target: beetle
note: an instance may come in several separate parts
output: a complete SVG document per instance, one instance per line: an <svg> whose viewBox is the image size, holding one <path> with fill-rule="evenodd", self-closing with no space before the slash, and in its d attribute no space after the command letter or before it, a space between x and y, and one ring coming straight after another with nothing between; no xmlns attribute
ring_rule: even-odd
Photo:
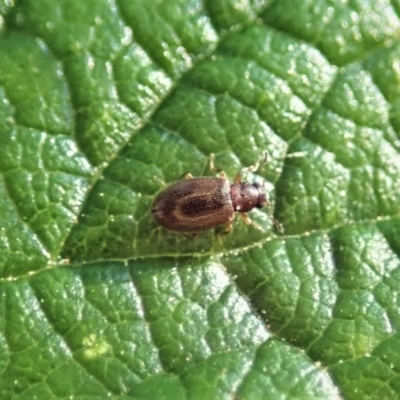
<svg viewBox="0 0 400 400"><path fill-rule="evenodd" d="M232 223L237 212L247 225L254 225L246 213L254 208L261 208L270 205L266 195L264 186L257 182L251 183L241 181L244 172L258 170L259 162L254 165L240 170L231 184L224 172L220 170L219 177L197 177L187 174L184 179L173 183L156 196L151 209L153 217L157 224L170 231L194 234L223 225L227 226L226 234L232 229ZM283 231L281 226L271 214L270 217L279 231ZM210 154L210 168L215 171L214 162L214 154ZM266 163L266 152L263 158Z"/></svg>

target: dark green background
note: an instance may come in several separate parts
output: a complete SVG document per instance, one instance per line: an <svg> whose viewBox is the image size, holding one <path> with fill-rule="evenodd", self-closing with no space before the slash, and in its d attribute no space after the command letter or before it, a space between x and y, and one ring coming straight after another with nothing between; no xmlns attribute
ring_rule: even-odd
<svg viewBox="0 0 400 400"><path fill-rule="evenodd" d="M236 0L63 0L0 0L0 399L163 399L167 400L400 399L400 4L398 0ZM196 176L211 174L207 163L210 153L216 153L216 164L231 177L241 168L252 164L267 150L270 162L248 178L265 181L275 217L284 225L285 233L276 232L266 210L251 211L250 216L262 229L246 226L238 217L232 233L221 238L208 231L194 239L161 231L152 221L149 208L161 185L154 177L170 183L189 172Z"/></svg>

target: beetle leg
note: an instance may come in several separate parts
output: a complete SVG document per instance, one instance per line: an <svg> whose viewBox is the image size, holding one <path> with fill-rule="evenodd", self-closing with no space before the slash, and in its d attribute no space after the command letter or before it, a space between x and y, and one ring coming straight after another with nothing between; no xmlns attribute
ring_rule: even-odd
<svg viewBox="0 0 400 400"><path fill-rule="evenodd" d="M217 228L216 232L215 230L215 234L217 237L218 243L223 246L223 242L222 237L229 233L232 229L232 222L230 222L225 225L226 226L220 227L219 227L220 229Z"/></svg>
<svg viewBox="0 0 400 400"><path fill-rule="evenodd" d="M265 232L265 230L259 225L251 220L246 213L239 213L240 216L245 224L249 226L251 225L252 226L258 230L262 232Z"/></svg>
<svg viewBox="0 0 400 400"><path fill-rule="evenodd" d="M232 229L232 221L229 221L226 226L226 230L225 231L220 234L223 235L230 233L230 232Z"/></svg>
<svg viewBox="0 0 400 400"><path fill-rule="evenodd" d="M225 228L227 229L219 231L217 232L219 233L217 233L220 239L223 235L229 234L232 229L234 217L230 220L230 221L226 223Z"/></svg>
<svg viewBox="0 0 400 400"><path fill-rule="evenodd" d="M234 183L240 183L242 180L242 172L244 170L239 171L241 172L238 172L234 180Z"/></svg>
<svg viewBox="0 0 400 400"><path fill-rule="evenodd" d="M227 179L227 176L225 172L221 170L219 173L219 177L222 178Z"/></svg>
<svg viewBox="0 0 400 400"><path fill-rule="evenodd" d="M254 171L258 169L259 163L256 163L255 165L248 167L243 168L239 171L235 177L234 182L234 183L238 183L242 182L242 177L245 173Z"/></svg>
<svg viewBox="0 0 400 400"><path fill-rule="evenodd" d="M192 174L191 173L187 173L185 174L180 176L179 179L180 180L184 179L188 179L193 178Z"/></svg>
<svg viewBox="0 0 400 400"><path fill-rule="evenodd" d="M252 226L256 229L264 233L265 231L261 226L250 219L246 213L239 213L240 216L245 224L249 226Z"/></svg>
<svg viewBox="0 0 400 400"><path fill-rule="evenodd" d="M243 221L246 225L250 226L250 225L263 232L265 231L257 224L250 219L246 213L239 213L239 214ZM269 217L276 228L279 232L280 233L284 233L284 231L283 227L279 222L279 221L275 219L273 215L270 213L269 212ZM268 209L270 205L268 202Z"/></svg>
<svg viewBox="0 0 400 400"><path fill-rule="evenodd" d="M234 183L238 183L242 182L242 176L247 172L249 172L257 170L258 168L259 163L257 162L255 165L243 168L239 171L235 177L234 182Z"/></svg>
<svg viewBox="0 0 400 400"><path fill-rule="evenodd" d="M209 157L209 164L210 170L215 171L216 171L215 164L214 166L215 154L213 153L211 153Z"/></svg>
<svg viewBox="0 0 400 400"><path fill-rule="evenodd" d="M242 212L243 213L239 213L240 216L246 225L255 225L248 216L247 214Z"/></svg>
<svg viewBox="0 0 400 400"><path fill-rule="evenodd" d="M217 172L220 177L223 178L227 178L226 173L222 170L218 168L216 168L214 162L215 158L215 154L213 153L210 154L209 166L211 171L216 172Z"/></svg>
<svg viewBox="0 0 400 400"><path fill-rule="evenodd" d="M236 176L234 180L235 183L240 183L242 180L243 173L244 174L248 172L252 172L257 171L260 165L267 163L267 157L268 153L265 151L262 156L260 160L255 163L254 165L247 167L241 169Z"/></svg>
<svg viewBox="0 0 400 400"><path fill-rule="evenodd" d="M157 182L162 186L164 187L167 186L165 182L160 178L157 176L153 176L153 179Z"/></svg>

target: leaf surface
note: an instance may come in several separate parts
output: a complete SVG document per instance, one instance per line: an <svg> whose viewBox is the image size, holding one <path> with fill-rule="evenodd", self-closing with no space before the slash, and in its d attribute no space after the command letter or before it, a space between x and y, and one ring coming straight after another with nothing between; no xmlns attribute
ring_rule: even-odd
<svg viewBox="0 0 400 400"><path fill-rule="evenodd" d="M234 0L98 1L2 0L0 6L0 399L13 399L264 399L397 399L400 392L399 313L400 261L400 85L399 4L395 1L238 1ZM245 225L238 217L230 234L206 231L195 238L164 231L154 223L150 211L153 198L162 188L160 182L173 183L189 172L195 176L214 176L209 164L210 153L216 153L215 164L232 179L240 169L254 164L266 150L269 162L254 172L244 174L245 180L263 182L271 203L270 209L253 210L248 214L258 227ZM270 213L284 226L284 234L274 227Z"/></svg>

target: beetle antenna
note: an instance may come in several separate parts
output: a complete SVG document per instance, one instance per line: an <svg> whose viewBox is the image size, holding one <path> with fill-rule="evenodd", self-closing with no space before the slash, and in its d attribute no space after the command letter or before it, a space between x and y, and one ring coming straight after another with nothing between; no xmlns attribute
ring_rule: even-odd
<svg viewBox="0 0 400 400"><path fill-rule="evenodd" d="M267 198L266 205L266 207L268 211L268 215L271 221L279 233L284 233L284 229L281 223L273 216L271 208L271 204Z"/></svg>
<svg viewBox="0 0 400 400"><path fill-rule="evenodd" d="M284 233L284 229L281 223L273 216L270 203L267 199L266 205L268 210L268 215L273 224L279 233ZM264 151L259 161L256 163L254 171L258 169L260 165L265 165L268 161L268 152Z"/></svg>
<svg viewBox="0 0 400 400"><path fill-rule="evenodd" d="M273 224L279 233L283 234L284 233L284 229L282 225L272 214L273 213L269 213L269 216Z"/></svg>

